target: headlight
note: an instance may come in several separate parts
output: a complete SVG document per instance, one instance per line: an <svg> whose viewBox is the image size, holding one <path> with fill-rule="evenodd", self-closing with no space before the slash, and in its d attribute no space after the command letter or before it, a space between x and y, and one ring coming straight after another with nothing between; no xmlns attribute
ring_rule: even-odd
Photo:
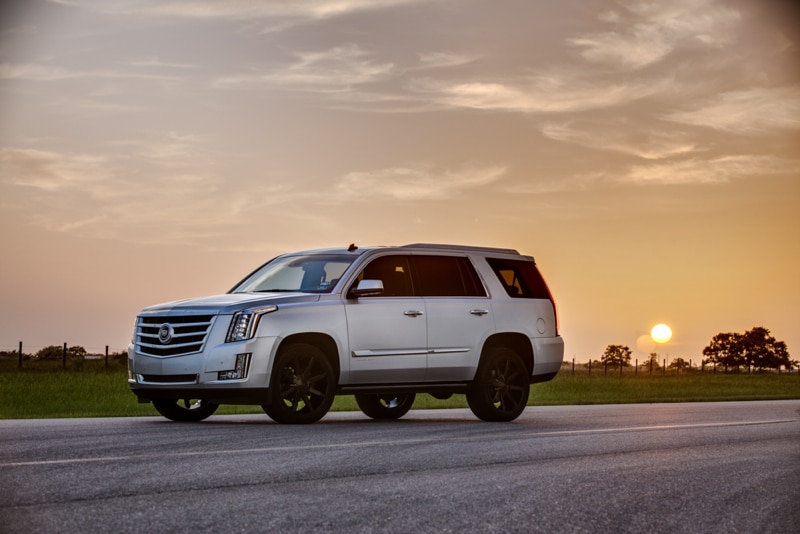
<svg viewBox="0 0 800 534"><path fill-rule="evenodd" d="M262 315L276 311L279 308L276 306L265 307L248 309L234 314L226 338L226 342L236 342L251 339L255 334L259 322Z"/></svg>

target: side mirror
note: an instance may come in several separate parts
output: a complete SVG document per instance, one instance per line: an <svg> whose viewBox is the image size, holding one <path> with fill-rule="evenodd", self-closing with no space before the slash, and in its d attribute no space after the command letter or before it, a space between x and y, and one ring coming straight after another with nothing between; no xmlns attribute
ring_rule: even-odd
<svg viewBox="0 0 800 534"><path fill-rule="evenodd" d="M378 296L383 294L384 290L383 282L380 280L374 280L364 279L359 282L356 288L351 289L348 296L352 298L357 298L371 296Z"/></svg>

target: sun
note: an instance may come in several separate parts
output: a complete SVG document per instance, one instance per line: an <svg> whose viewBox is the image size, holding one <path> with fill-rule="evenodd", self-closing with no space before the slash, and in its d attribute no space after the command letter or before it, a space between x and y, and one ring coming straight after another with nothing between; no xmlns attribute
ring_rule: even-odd
<svg viewBox="0 0 800 534"><path fill-rule="evenodd" d="M671 339L672 335L672 329L668 325L664 324L656 324L651 330L651 338L657 343L662 344L667 342Z"/></svg>

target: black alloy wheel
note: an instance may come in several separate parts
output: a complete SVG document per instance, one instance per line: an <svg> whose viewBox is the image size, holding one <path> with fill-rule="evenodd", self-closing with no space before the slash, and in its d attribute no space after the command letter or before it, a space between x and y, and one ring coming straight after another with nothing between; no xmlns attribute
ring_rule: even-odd
<svg viewBox="0 0 800 534"><path fill-rule="evenodd" d="M270 383L271 403L262 406L267 415L277 422L289 424L306 424L316 422L327 413L334 399L337 383L333 368L324 353L316 346L304 343L293 343L281 349L276 358Z"/></svg>
<svg viewBox="0 0 800 534"><path fill-rule="evenodd" d="M530 388L530 374L522 359L512 350L504 347L490 348L479 366L474 380L469 386L466 395L469 407L476 416L482 420L496 422L507 422L516 419L522 412L527 404Z"/></svg>

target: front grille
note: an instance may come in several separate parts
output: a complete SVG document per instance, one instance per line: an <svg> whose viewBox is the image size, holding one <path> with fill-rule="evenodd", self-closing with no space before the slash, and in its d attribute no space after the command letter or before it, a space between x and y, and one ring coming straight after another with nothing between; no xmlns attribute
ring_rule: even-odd
<svg viewBox="0 0 800 534"><path fill-rule="evenodd" d="M188 316L147 316L139 317L137 321L136 349L139 353L162 357L183 355L195 353L202 351L209 331L214 319L214 315L190 315ZM162 327L171 332L171 338L164 340L159 336Z"/></svg>

